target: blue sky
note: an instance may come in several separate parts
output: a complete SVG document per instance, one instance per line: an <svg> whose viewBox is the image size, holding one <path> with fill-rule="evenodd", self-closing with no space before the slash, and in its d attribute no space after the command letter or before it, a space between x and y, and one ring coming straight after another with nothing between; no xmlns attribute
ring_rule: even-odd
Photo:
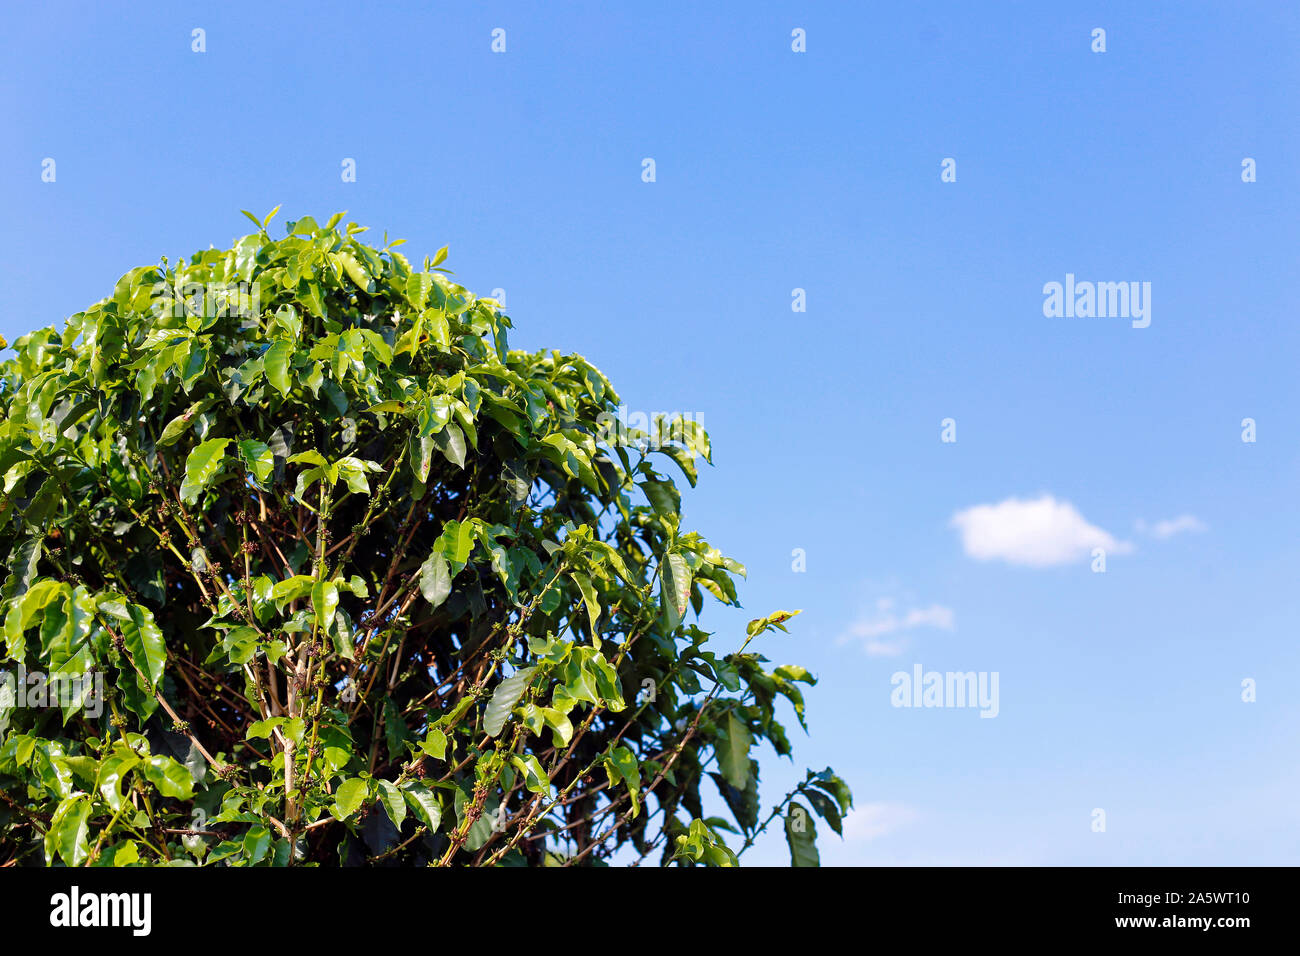
<svg viewBox="0 0 1300 956"><path fill-rule="evenodd" d="M248 230L239 210L349 217L407 240L411 259L450 243L449 267L480 295L504 288L518 347L580 351L605 371L632 410L696 411L713 437L715 465L686 499L688 523L750 567L739 613L705 612L722 642L769 609L804 608L789 637L765 638L768 657L813 668L810 738L796 731L796 765L763 755L764 791L775 797L807 766L833 765L853 785L858 805L845 840L822 839L824 863L1300 864L1298 649L1300 536L1296 294L1300 7L1282 3L875 4L829 3L463 3L40 5L11 9L0 42L1 178L7 226L0 234L0 332L8 338L62 319L105 294L128 268L226 242ZM998 673L999 713L891 706L891 674L923 669ZM1151 283L1149 328L1118 318L1045 318L1043 285L1078 280ZM780 835L754 848L756 862L784 860ZM1106 573L1090 570L1096 543L1107 545ZM192 29L206 30L206 53L191 52ZM492 29L506 30L506 52L491 52ZM941 442L942 419L955 419L957 441ZM791 51L793 29L806 30L807 52ZM791 311L794 288L806 290L807 312ZM1244 678L1256 680L1257 702L1241 701ZM56 182L41 182L43 159L56 160ZM956 160L956 182L941 182L943 159ZM356 160L357 182L342 182L343 159ZM1256 420L1256 442L1242 442L1242 419ZM1244 158L1256 160L1257 182L1242 182ZM1093 808L1106 810L1106 832L1092 832ZM1106 30L1106 52L1092 52L1094 28ZM644 158L655 159L656 182L641 181Z"/></svg>

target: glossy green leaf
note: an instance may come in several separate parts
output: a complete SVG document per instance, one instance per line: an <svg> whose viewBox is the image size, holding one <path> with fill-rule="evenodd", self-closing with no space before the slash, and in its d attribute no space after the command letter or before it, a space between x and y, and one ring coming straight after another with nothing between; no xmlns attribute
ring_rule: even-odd
<svg viewBox="0 0 1300 956"><path fill-rule="evenodd" d="M151 688L155 687L162 678L166 662L166 647L163 634L150 610L132 603L128 609L129 618L119 623L120 632L132 660L147 679Z"/></svg>
<svg viewBox="0 0 1300 956"><path fill-rule="evenodd" d="M316 583L312 589L312 604L318 626L323 631L327 631L333 621L339 601L338 586L332 582L321 581Z"/></svg>
<svg viewBox="0 0 1300 956"><path fill-rule="evenodd" d="M224 453L231 440L227 438L215 438L203 442L192 451L186 461L184 478L180 490L182 500L190 504L195 503L199 495L209 486L220 470L224 462Z"/></svg>
<svg viewBox="0 0 1300 956"><path fill-rule="evenodd" d="M420 589L425 599L434 607L440 606L451 593L452 582L446 560L441 552L432 552L421 567L420 574Z"/></svg>
<svg viewBox="0 0 1300 956"><path fill-rule="evenodd" d="M264 826L254 826L246 833L242 843L243 851L246 861L250 866L262 862L270 848L272 838L269 828Z"/></svg>
<svg viewBox="0 0 1300 956"><path fill-rule="evenodd" d="M279 339L272 343L263 358L263 364L268 380L282 395L288 395L292 385L289 373L289 365L294 349L292 342L284 339Z"/></svg>
<svg viewBox="0 0 1300 956"><path fill-rule="evenodd" d="M57 856L68 866L79 866L88 858L90 851L89 838L89 817L92 804L83 793L68 797L60 803L50 822L44 838L44 848L47 865L51 865Z"/></svg>
<svg viewBox="0 0 1300 956"><path fill-rule="evenodd" d="M181 800L189 800L193 794L193 779L188 769L173 758L163 755L151 755L138 763L138 770L165 797Z"/></svg>
<svg viewBox="0 0 1300 956"><path fill-rule="evenodd" d="M571 576L578 587L585 605L592 634L599 635L598 623L601 611L601 607L597 593L589 577L579 572L572 572Z"/></svg>
<svg viewBox="0 0 1300 956"><path fill-rule="evenodd" d="M334 254L336 259L348 277L362 290L369 289L370 278L365 269L351 253L345 251Z"/></svg>
<svg viewBox="0 0 1300 956"><path fill-rule="evenodd" d="M485 732L490 736L494 737L500 734L513 708L523 695L536 670L533 666L521 670L500 682L495 689L485 711L483 724Z"/></svg>
<svg viewBox="0 0 1300 956"><path fill-rule="evenodd" d="M675 629L681 622L686 610L690 593L691 573L685 559L680 553L672 552L667 555L661 564L661 597L665 619L669 630Z"/></svg>
<svg viewBox="0 0 1300 956"><path fill-rule="evenodd" d="M402 791L394 784L385 780L379 780L378 783L380 799L393 825L400 831L407 814L407 806Z"/></svg>
<svg viewBox="0 0 1300 956"><path fill-rule="evenodd" d="M163 447L174 443L188 430L195 421L198 415L214 403L214 399L208 398L192 403L186 411L170 420L161 433L156 443L158 447Z"/></svg>
<svg viewBox="0 0 1300 956"><path fill-rule="evenodd" d="M532 754L523 755L513 754L510 759L512 764L523 776L525 788L532 793L545 794L550 791L550 782L545 771L537 757Z"/></svg>
<svg viewBox="0 0 1300 956"><path fill-rule="evenodd" d="M439 827L442 814L441 807L434 794L421 784L406 783L401 788L407 803L421 823L425 825L430 833L436 832Z"/></svg>
<svg viewBox="0 0 1300 956"><path fill-rule="evenodd" d="M245 439L238 443L240 457L248 471L252 474L259 484L264 485L272 473L274 466L274 457L271 449L267 444L251 439Z"/></svg>
<svg viewBox="0 0 1300 956"><path fill-rule="evenodd" d="M368 787L365 780L358 778L352 778L340 784L335 793L335 810L340 818L350 817L366 800L368 793Z"/></svg>

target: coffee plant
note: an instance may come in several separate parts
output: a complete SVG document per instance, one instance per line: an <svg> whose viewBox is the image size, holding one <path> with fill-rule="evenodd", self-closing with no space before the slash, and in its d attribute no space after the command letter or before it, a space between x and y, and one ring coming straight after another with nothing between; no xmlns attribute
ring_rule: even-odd
<svg viewBox="0 0 1300 956"><path fill-rule="evenodd" d="M0 865L206 865L232 866L591 865L647 860L684 865L732 865L773 822L784 831L794 865L817 865L815 816L838 832L852 795L832 770L814 772L762 812L757 748L792 754L778 704L805 727L805 668L767 662L793 614L777 611L718 641L697 624L706 597L735 606L741 565L680 524L676 474L694 486L699 463L712 460L704 429L681 416L638 431L618 418L619 398L605 377L581 356L509 349L509 321L493 300L474 297L442 267L446 248L416 268L388 241L381 250L361 242L362 226L300 218L277 241L267 231L274 212L231 247L130 270L108 296L65 322L21 337L0 369L0 544L7 573L0 591L5 674L0 689Z"/></svg>

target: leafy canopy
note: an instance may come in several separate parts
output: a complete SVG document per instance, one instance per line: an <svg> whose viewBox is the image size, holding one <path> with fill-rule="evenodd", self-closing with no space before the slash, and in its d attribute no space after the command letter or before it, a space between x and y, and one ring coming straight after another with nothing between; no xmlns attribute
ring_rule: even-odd
<svg viewBox="0 0 1300 956"><path fill-rule="evenodd" d="M264 220L231 248L130 270L106 298L55 327L22 336L0 371L0 545L8 572L0 594L6 681L0 689L0 863L232 865L597 864L621 848L668 863L730 865L773 820L781 819L795 864L817 864L811 809L837 831L852 796L831 770L811 774L761 820L756 749L763 740L787 757L792 749L775 707L783 697L804 724L803 667L769 666L755 650L793 615L782 611L756 621L723 652L688 616L709 596L734 605L740 565L679 524L680 493L665 466L692 484L711 451L704 430L686 419L669 422L669 443L614 422L620 399L603 375L579 355L510 350L506 315L451 280L440 252L417 270L391 243L374 249L338 214L322 226L306 216L274 241Z"/></svg>

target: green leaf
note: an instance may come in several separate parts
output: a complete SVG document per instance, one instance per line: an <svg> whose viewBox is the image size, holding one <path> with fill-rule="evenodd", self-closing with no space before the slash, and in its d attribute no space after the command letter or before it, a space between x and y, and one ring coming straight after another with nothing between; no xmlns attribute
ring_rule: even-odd
<svg viewBox="0 0 1300 956"><path fill-rule="evenodd" d="M355 651L356 631L351 618L342 607L336 611L334 619L335 625L330 634L335 651L341 657L349 661L355 659Z"/></svg>
<svg viewBox="0 0 1300 956"><path fill-rule="evenodd" d="M412 274L407 280L406 289L407 298L416 311L422 311L426 306L433 283L433 276L427 273Z"/></svg>
<svg viewBox="0 0 1300 956"><path fill-rule="evenodd" d="M153 755L143 759L138 766L139 772L156 787L163 796L180 800L190 800L193 796L193 778L187 768L172 758L164 755Z"/></svg>
<svg viewBox="0 0 1300 956"><path fill-rule="evenodd" d="M420 588L425 599L435 608L441 605L450 594L452 583L446 560L441 552L432 552L421 567Z"/></svg>
<svg viewBox="0 0 1300 956"><path fill-rule="evenodd" d="M533 793L542 794L548 793L550 789L550 781L538 758L532 754L521 755L513 753L510 758L511 764L523 774L526 789Z"/></svg>
<svg viewBox="0 0 1300 956"><path fill-rule="evenodd" d="M163 430L156 443L157 447L163 447L174 443L187 431L198 415L214 403L215 399L209 398L194 402L184 413L172 418Z"/></svg>
<svg viewBox="0 0 1300 956"><path fill-rule="evenodd" d="M430 340L446 349L450 344L449 326L447 316L441 312L433 309L426 309L421 315L422 321L427 328Z"/></svg>
<svg viewBox="0 0 1300 956"><path fill-rule="evenodd" d="M409 441L409 463L416 480L422 484L427 481L432 464L432 455L434 448L433 438L429 436L421 437L412 431Z"/></svg>
<svg viewBox="0 0 1300 956"><path fill-rule="evenodd" d="M710 866L733 867L738 865L737 857L720 839L714 830L703 820L693 818L686 833L678 835L675 841L678 848L673 858L677 859L685 857L697 863L703 863ZM717 823L716 818L711 818L711 822Z"/></svg>
<svg viewBox="0 0 1300 956"><path fill-rule="evenodd" d="M479 537L479 529L483 526L473 518L461 522L451 518L443 527L438 539L434 542L434 550L444 555L453 579L465 565Z"/></svg>
<svg viewBox="0 0 1300 956"><path fill-rule="evenodd" d="M135 841L128 840L110 849L106 849L100 858L100 864L117 868L126 867L140 862L139 847Z"/></svg>
<svg viewBox="0 0 1300 956"><path fill-rule="evenodd" d="M140 761L135 754L116 752L102 760L98 773L97 787L111 809L115 812L121 808L123 797L121 786L126 776Z"/></svg>
<svg viewBox="0 0 1300 956"><path fill-rule="evenodd" d="M320 232L321 228L313 217L309 215L287 224L289 235L300 235L311 236ZM339 213L333 218L325 228L326 231L331 230L346 213Z"/></svg>
<svg viewBox="0 0 1300 956"><path fill-rule="evenodd" d="M407 814L407 806L401 790L391 782L384 780L378 780L380 799L393 825L400 831Z"/></svg>
<svg viewBox="0 0 1300 956"><path fill-rule="evenodd" d="M128 607L129 618L120 624L120 630L127 649L132 659L148 681L148 689L153 692L164 673L166 659L166 648L163 635L149 609L133 604Z"/></svg>
<svg viewBox="0 0 1300 956"><path fill-rule="evenodd" d="M295 454L287 459L289 463L308 463L324 469L329 468L329 462L320 452L315 449L308 449L308 450Z"/></svg>
<svg viewBox="0 0 1300 956"><path fill-rule="evenodd" d="M809 787L804 789L804 795L812 804L814 809L831 827L836 833L842 836L842 826L841 815L836 801L826 794L818 790Z"/></svg>
<svg viewBox="0 0 1300 956"><path fill-rule="evenodd" d="M640 806L639 800L640 780L639 764L634 754L628 747L620 745L613 750L605 761L606 769L611 785L615 785L621 779L627 788L631 796L634 818L639 814Z"/></svg>
<svg viewBox="0 0 1300 956"><path fill-rule="evenodd" d="M565 714L553 708L544 707L539 709L547 726L551 728L553 744L558 748L568 746L572 738L574 730L572 723Z"/></svg>
<svg viewBox="0 0 1300 956"><path fill-rule="evenodd" d="M339 785L335 793L335 809L339 818L344 819L350 816L362 805L368 794L368 786L365 780L358 778L352 778Z"/></svg>
<svg viewBox="0 0 1300 956"><path fill-rule="evenodd" d="M641 486L656 513L665 516L676 516L680 510L680 495L672 482L662 481L644 481Z"/></svg>
<svg viewBox="0 0 1300 956"><path fill-rule="evenodd" d="M335 258L348 276L360 289L365 290L369 288L370 277L357 259L350 252L342 251L334 254Z"/></svg>
<svg viewBox="0 0 1300 956"><path fill-rule="evenodd" d="M303 501L308 490L318 481L327 480L328 476L323 468L311 468L300 473L296 482L293 498L298 501Z"/></svg>
<svg viewBox="0 0 1300 956"><path fill-rule="evenodd" d="M337 585L332 582L319 581L312 587L312 602L318 626L322 632L327 631L334 618L339 600Z"/></svg>
<svg viewBox="0 0 1300 956"><path fill-rule="evenodd" d="M269 739L275 728L284 724L287 718L279 716L250 723L246 731L247 739Z"/></svg>
<svg viewBox="0 0 1300 956"><path fill-rule="evenodd" d="M35 619L37 614L43 612L47 605L58 600L66 593L68 585L49 579L35 581L21 597L13 602L5 617L4 626L9 657L19 661L25 656L26 650L25 632Z"/></svg>
<svg viewBox="0 0 1300 956"><path fill-rule="evenodd" d="M191 452L186 462L184 479L179 494L184 502L194 504L199 494L209 485L223 464L225 450L232 439L226 438L214 438L202 443Z"/></svg>
<svg viewBox="0 0 1300 956"><path fill-rule="evenodd" d="M237 626L226 631L222 639L222 649L231 662L238 665L244 664L252 660L256 653L257 648L258 632L251 626Z"/></svg>
<svg viewBox="0 0 1300 956"><path fill-rule="evenodd" d="M448 741L446 734L439 729L431 728L428 732L425 739L420 746L422 751L439 760L445 759Z"/></svg>
<svg viewBox="0 0 1300 956"><path fill-rule="evenodd" d="M828 767L819 773L808 772L808 781L813 787L817 787L831 795L836 801L839 807L841 815L847 814L854 804L851 791L847 784Z"/></svg>
<svg viewBox="0 0 1300 956"><path fill-rule="evenodd" d="M787 633L784 623L802 612L798 610L791 612L779 610L763 618L751 621L747 626L747 635L753 637L771 630L780 630Z"/></svg>
<svg viewBox="0 0 1300 956"><path fill-rule="evenodd" d="M366 471L379 471L381 467L374 463L349 456L341 459L336 463L339 476L353 493L370 495L370 488L366 475Z"/></svg>
<svg viewBox="0 0 1300 956"><path fill-rule="evenodd" d="M726 724L727 734L725 742L719 742L720 749L718 755L719 765L723 775L732 786L741 791L746 790L750 769L749 751L752 743L752 735L746 723L738 717L736 711L733 709L728 711Z"/></svg>
<svg viewBox="0 0 1300 956"><path fill-rule="evenodd" d="M270 590L269 598L281 612L288 602L303 597L311 592L316 582L312 577L305 575L296 575L276 583Z"/></svg>
<svg viewBox="0 0 1300 956"><path fill-rule="evenodd" d="M798 802L792 802L786 816L785 823L786 838L790 853L792 867L820 867L819 856L816 846L816 834L812 814Z"/></svg>
<svg viewBox="0 0 1300 956"><path fill-rule="evenodd" d="M65 799L60 803L51 820L44 839L44 847L47 865L51 865L56 855L69 866L79 866L88 858L90 850L88 839L89 830L88 823L91 805L85 794L76 794Z"/></svg>
<svg viewBox="0 0 1300 956"><path fill-rule="evenodd" d="M428 829L430 833L437 832L440 823L442 813L441 807L433 793L423 785L414 783L408 783L401 786L407 802L417 817Z"/></svg>
<svg viewBox="0 0 1300 956"><path fill-rule="evenodd" d="M266 856L271 844L271 834L266 826L253 826L245 835L243 842L243 852L248 865L254 865L260 862Z"/></svg>
<svg viewBox="0 0 1300 956"><path fill-rule="evenodd" d="M10 573L6 579L0 594L6 599L16 599L24 595L37 575L37 569L44 550L44 537L45 529L34 529L33 533L16 544L11 554Z"/></svg>
<svg viewBox="0 0 1300 956"><path fill-rule="evenodd" d="M588 576L579 572L572 572L571 576L579 588L587 611L592 635L598 639L599 632L598 625L601 609L597 592Z"/></svg>
<svg viewBox="0 0 1300 956"><path fill-rule="evenodd" d="M450 424L432 436L433 442L450 462L463 469L466 461L466 447L465 438L461 428L454 424Z"/></svg>
<svg viewBox="0 0 1300 956"><path fill-rule="evenodd" d="M684 557L679 552L670 552L661 563L661 595L667 626L670 631L675 630L681 622L686 610L690 592L691 573Z"/></svg>
<svg viewBox="0 0 1300 956"><path fill-rule="evenodd" d="M308 308L311 315L324 318L327 312L321 287L318 282L312 281L305 283L301 296L301 300Z"/></svg>
<svg viewBox="0 0 1300 956"><path fill-rule="evenodd" d="M239 454L247 469L254 477L258 483L264 486L274 468L274 456L269 446L262 442L251 439L245 439L238 442Z"/></svg>
<svg viewBox="0 0 1300 956"><path fill-rule="evenodd" d="M275 313L275 323L290 333L292 340L296 341L301 334L302 326L302 319L292 305L285 305Z"/></svg>
<svg viewBox="0 0 1300 956"><path fill-rule="evenodd" d="M485 711L483 727L488 736L496 737L500 734L509 715L523 694L536 671L537 667L529 667L519 671L502 681L497 685Z"/></svg>
<svg viewBox="0 0 1300 956"><path fill-rule="evenodd" d="M292 386L289 376L289 363L294 350L293 343L285 339L278 339L272 344L263 357L263 365L268 379L275 388L283 395L287 395Z"/></svg>

